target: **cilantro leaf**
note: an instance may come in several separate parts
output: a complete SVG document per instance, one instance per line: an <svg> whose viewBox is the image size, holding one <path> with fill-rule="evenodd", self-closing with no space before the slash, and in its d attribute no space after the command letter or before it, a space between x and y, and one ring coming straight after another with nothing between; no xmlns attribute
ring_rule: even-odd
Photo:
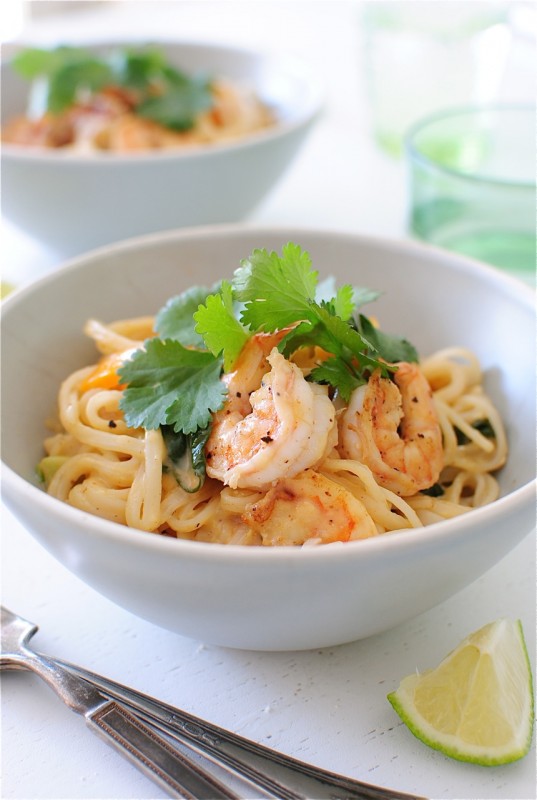
<svg viewBox="0 0 537 800"><path fill-rule="evenodd" d="M51 74L72 58L79 58L81 51L77 48L62 46L53 49L35 48L27 48L21 51L14 56L11 62L13 69L19 73L25 79L30 80Z"/></svg>
<svg viewBox="0 0 537 800"><path fill-rule="evenodd" d="M358 308L377 299L380 295L380 292L364 287L352 287L348 285L343 286L336 290L333 277L325 280L318 286L317 297L317 301L322 305L331 309L333 313L341 317L342 319L347 320L355 314ZM332 295L327 294L329 287L332 289Z"/></svg>
<svg viewBox="0 0 537 800"><path fill-rule="evenodd" d="M180 131L185 131L192 128L198 115L212 106L214 102L209 81L199 82L195 80L191 80L185 83L170 85L160 94L145 98L136 108L137 115L149 119L173 130Z"/></svg>
<svg viewBox="0 0 537 800"><path fill-rule="evenodd" d="M421 494L426 495L432 497L439 497L444 495L445 491L443 487L440 483L435 483L430 487L419 491Z"/></svg>
<svg viewBox="0 0 537 800"><path fill-rule="evenodd" d="M333 386L337 386L339 394L347 403L354 389L365 383L365 379L353 369L350 364L339 358L331 357L324 361L318 366L313 369L311 373L311 378L319 383L325 383Z"/></svg>
<svg viewBox="0 0 537 800"><path fill-rule="evenodd" d="M375 348L365 336L339 317L331 315L325 308L319 308L318 313L320 321L324 329L324 333L320 346L335 354L342 356L346 355L345 350L348 350L361 365L374 368L385 365L379 364L377 359L370 355L366 351L374 352Z"/></svg>
<svg viewBox="0 0 537 800"><path fill-rule="evenodd" d="M210 425L203 429L199 429L194 433L188 434L174 431L172 426L161 426L161 431L169 459L166 465L171 471L181 487L188 492L195 492L199 490L204 482L206 474L206 461L204 449L210 433L211 427Z"/></svg>
<svg viewBox="0 0 537 800"><path fill-rule="evenodd" d="M12 63L15 70L29 81L39 78L46 78L46 108L53 113L58 113L74 103L81 90L97 91L112 80L113 70L107 62L81 48L60 46L53 49L31 48L25 49L15 56Z"/></svg>
<svg viewBox="0 0 537 800"><path fill-rule="evenodd" d="M161 339L173 339L178 341L186 347L191 346L199 348L203 348L203 338L195 331L196 324L193 316L198 308L216 288L210 289L200 286L190 288L181 294L170 299L157 314L155 320L155 329Z"/></svg>
<svg viewBox="0 0 537 800"><path fill-rule="evenodd" d="M317 346L347 362L347 370L352 369L358 376L361 369L367 369L372 370L379 367L387 375L388 366L371 355L375 349L371 342L345 321L338 317L331 314L328 308L312 304L317 316L316 324L305 322L293 329L281 340L279 348L282 353L288 357L299 347L312 346Z"/></svg>
<svg viewBox="0 0 537 800"><path fill-rule="evenodd" d="M194 316L196 324L196 332L202 336L206 346L215 357L223 354L225 372L230 371L249 336L246 330L235 317L233 311L233 303L232 288L229 282L223 281L221 293L210 295L206 298L205 305L200 305Z"/></svg>
<svg viewBox="0 0 537 800"><path fill-rule="evenodd" d="M205 428L211 420L211 413L222 407L226 393L225 385L220 381L222 362L208 352L186 349L178 342L170 340L150 339L129 361L125 362L118 372L122 382L127 384L120 403L128 426L155 429L162 425L173 425L175 431L193 433L199 428Z"/></svg>
<svg viewBox="0 0 537 800"><path fill-rule="evenodd" d="M286 327L305 319L313 320L311 306L314 300L317 283L317 272L312 272L310 255L296 244L288 243L282 249L282 255L262 249L254 250L249 259L243 260L233 279L233 287L239 300L246 304L241 316L241 322L252 330L272 331Z"/></svg>
<svg viewBox="0 0 537 800"><path fill-rule="evenodd" d="M31 48L25 49L15 56L12 63L15 70L28 80L34 80L40 77L46 78L46 106L49 111L57 113L73 104L81 90L95 91L101 88L112 79L112 69L105 61L80 48L60 46L53 49Z"/></svg>
<svg viewBox="0 0 537 800"><path fill-rule="evenodd" d="M201 87L204 87L210 85L211 79L209 75L204 73L198 73L194 75L190 75L183 71L169 64L165 64L162 71L163 78L169 85L173 86L184 87L191 83L193 83Z"/></svg>
<svg viewBox="0 0 537 800"><path fill-rule="evenodd" d="M47 106L50 112L57 113L73 104L82 90L96 91L104 87L112 79L112 71L108 65L94 58L89 57L66 63L56 70L49 76Z"/></svg>
<svg viewBox="0 0 537 800"><path fill-rule="evenodd" d="M489 419L485 418L474 421L471 426L487 438L496 438L496 432ZM460 445L469 443L470 439L459 428L455 427L454 429L456 436L457 444Z"/></svg>
<svg viewBox="0 0 537 800"><path fill-rule="evenodd" d="M209 425L204 428L200 428L192 434L188 434L188 442L192 455L192 466L196 475L204 477L206 472L205 446L209 438L211 431L211 425Z"/></svg>
<svg viewBox="0 0 537 800"><path fill-rule="evenodd" d="M359 315L359 327L364 336L366 336L372 346L372 350L380 355L380 357L390 363L401 361L414 362L418 362L418 354L415 347L404 338L386 333L376 328L368 318L363 315Z"/></svg>
<svg viewBox="0 0 537 800"><path fill-rule="evenodd" d="M349 285L345 285L338 289L334 298L330 303L332 313L344 320L348 320L352 315L355 303L354 300L354 291L353 287Z"/></svg>
<svg viewBox="0 0 537 800"><path fill-rule="evenodd" d="M116 79L119 84L128 88L139 89L147 89L162 74L166 63L163 53L155 49L140 51L125 49L112 54L110 61L114 71Z"/></svg>
<svg viewBox="0 0 537 800"><path fill-rule="evenodd" d="M319 301L319 306L326 309L330 314L341 317L344 320L349 320L353 314L354 308L353 296L354 292L353 288L349 285L345 285L337 290L335 295L329 299L323 299Z"/></svg>

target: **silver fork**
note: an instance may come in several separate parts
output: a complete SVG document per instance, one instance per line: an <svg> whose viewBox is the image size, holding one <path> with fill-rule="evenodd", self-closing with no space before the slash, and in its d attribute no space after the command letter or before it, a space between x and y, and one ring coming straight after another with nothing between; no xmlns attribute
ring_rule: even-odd
<svg viewBox="0 0 537 800"><path fill-rule="evenodd" d="M199 772L201 764L217 766L221 775L238 777L250 787L249 793L240 796L252 797L251 788L256 788L256 797L283 800L304 800L309 797L319 800L425 800L415 795L411 795L357 781L310 765L258 744L173 707L69 663L40 654L29 648L28 642L38 627L1 608L2 652L0 668L31 668L46 679L50 669L59 670L87 684L106 698L119 702L135 716L173 740L181 750L181 757L184 763L192 765ZM211 774L210 778L220 791L229 791L227 785L221 786ZM18 630L19 639L13 636L13 629ZM221 797L213 792L211 800ZM228 793L224 797L238 797ZM48 666L44 673L42 663ZM191 762L197 755L198 761ZM199 761L200 757L208 762Z"/></svg>
<svg viewBox="0 0 537 800"><path fill-rule="evenodd" d="M1 644L0 669L28 669L38 674L72 710L82 715L92 731L98 734L149 777L162 787L171 797L189 800L238 800L238 795L200 768L191 757L185 755L175 746L161 737L153 727L146 724L123 704L105 695L94 685L64 668L54 660L44 655L35 653L28 645L29 640L37 630L37 626L1 607Z"/></svg>

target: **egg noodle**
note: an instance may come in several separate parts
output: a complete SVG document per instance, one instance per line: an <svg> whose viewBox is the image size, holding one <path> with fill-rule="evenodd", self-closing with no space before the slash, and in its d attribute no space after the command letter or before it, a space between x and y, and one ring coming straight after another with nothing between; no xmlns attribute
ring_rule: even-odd
<svg viewBox="0 0 537 800"><path fill-rule="evenodd" d="M358 458L349 458L333 439L320 461L286 481L275 481L270 488L235 487L209 476L197 492L185 492L167 466L167 455L161 430L132 429L126 426L120 406L123 386L87 388L88 377L95 373L95 365L80 369L65 379L59 394L59 423L54 434L45 440L46 453L60 464L47 485L49 494L80 509L136 529L184 539L242 545L301 545L358 539L403 529L416 528L459 515L497 499L500 487L492 474L504 464L507 454L506 435L498 412L483 389L481 368L475 355L467 349L454 347L435 353L418 364L432 391L432 401L441 433L442 468L434 491L418 491L406 497L381 484L375 470ZM138 348L153 334L153 318L147 317L105 324L90 320L85 329L105 357ZM346 410L334 404L339 425ZM307 372L303 362L296 358L302 372Z"/></svg>

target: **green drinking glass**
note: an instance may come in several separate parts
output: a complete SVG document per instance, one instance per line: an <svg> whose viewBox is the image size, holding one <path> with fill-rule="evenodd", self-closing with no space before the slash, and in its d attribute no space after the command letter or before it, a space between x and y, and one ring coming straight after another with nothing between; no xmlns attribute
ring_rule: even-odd
<svg viewBox="0 0 537 800"><path fill-rule="evenodd" d="M408 226L411 234L432 244L476 258L530 281L535 277L536 263L536 113L534 108L522 106L504 106L452 110L436 114L420 121L410 129L405 139L405 150L408 168L409 193Z"/></svg>

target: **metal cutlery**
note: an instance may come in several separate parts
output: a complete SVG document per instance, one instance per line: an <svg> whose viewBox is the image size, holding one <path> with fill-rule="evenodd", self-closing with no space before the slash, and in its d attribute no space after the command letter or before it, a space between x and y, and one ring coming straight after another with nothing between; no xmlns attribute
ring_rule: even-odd
<svg viewBox="0 0 537 800"><path fill-rule="evenodd" d="M191 770L179 796L217 799L221 797L253 797L252 788L257 792L256 797L283 800L352 800L425 800L415 795L411 795L357 781L313 766L258 744L181 710L70 663L37 653L28 647L28 641L38 627L1 608L2 646L1 667L33 669L47 680L54 673L52 684L56 689L58 673L83 683L100 698L100 705L107 702L120 705L121 710L151 729L165 735L169 748L172 742L180 749L178 755L182 768ZM241 779L243 788L237 796L226 782L226 775ZM197 785L198 795L188 795L183 793L197 787L192 782L194 777L200 781L203 777L201 770L207 766L206 783ZM220 771L218 780L214 775L214 766ZM94 721L85 711L89 723ZM5 652L7 643L11 652ZM212 794L202 793L212 789Z"/></svg>
<svg viewBox="0 0 537 800"><path fill-rule="evenodd" d="M1 647L0 668L5 669L28 669L38 674L72 710L82 715L92 731L98 734L149 777L165 789L170 796L190 800L236 800L237 796L203 770L189 757L185 757L179 749L159 735L156 729L147 725L124 705L104 694L94 685L45 655L38 654L27 646L29 640L37 630L37 626L1 607Z"/></svg>
<svg viewBox="0 0 537 800"><path fill-rule="evenodd" d="M193 750L214 758L217 763L224 762L229 768L250 779L256 785L280 800L295 800L302 797L331 800L341 800L348 798L364 798L394 800L425 800L415 795L410 795L364 783L329 772L300 761L244 738L174 707L65 661L58 661L66 668L94 683L102 691L115 698L163 732L191 746ZM290 787L297 787L295 792Z"/></svg>

